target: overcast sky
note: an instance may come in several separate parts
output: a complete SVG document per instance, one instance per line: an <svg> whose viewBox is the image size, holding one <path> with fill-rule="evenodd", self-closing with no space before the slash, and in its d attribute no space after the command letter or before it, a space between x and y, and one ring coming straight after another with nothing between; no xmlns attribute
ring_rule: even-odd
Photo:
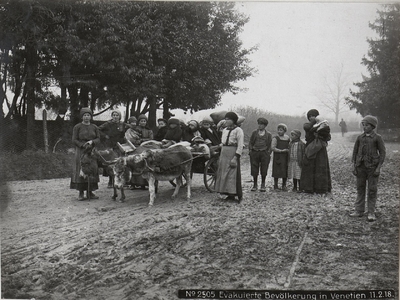
<svg viewBox="0 0 400 300"><path fill-rule="evenodd" d="M257 107L273 112L291 115L301 115L311 108L318 108L323 115L328 117L328 112L319 101L316 96L322 85L322 78L343 64L345 73L350 79L350 86L355 82L361 81L361 74L369 75L361 64L361 59L368 51L367 38L376 37L376 33L369 27L369 22L374 22L377 16L376 12L381 6L377 3L356 3L268 2L237 2L237 9L249 16L250 20L245 26L241 36L245 48L258 45L258 51L251 55L252 66L258 68L258 73L239 84L240 87L247 88L247 92L234 95L230 93L223 96L221 108L225 109L234 106L247 105ZM351 113L343 116L354 117L356 113Z"/></svg>

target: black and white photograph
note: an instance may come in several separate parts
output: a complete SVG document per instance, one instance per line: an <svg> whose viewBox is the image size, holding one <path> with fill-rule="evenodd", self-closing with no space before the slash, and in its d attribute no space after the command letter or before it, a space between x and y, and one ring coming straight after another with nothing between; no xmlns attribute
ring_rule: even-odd
<svg viewBox="0 0 400 300"><path fill-rule="evenodd" d="M1 299L68 300L94 300L253 299L308 300L399 299L400 87L400 2L266 1L214 1L44 0L0 0L0 189Z"/></svg>

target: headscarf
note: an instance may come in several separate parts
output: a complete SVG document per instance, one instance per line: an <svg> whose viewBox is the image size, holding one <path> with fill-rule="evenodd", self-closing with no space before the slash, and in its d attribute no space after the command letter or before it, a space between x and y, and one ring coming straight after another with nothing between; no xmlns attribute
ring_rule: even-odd
<svg viewBox="0 0 400 300"><path fill-rule="evenodd" d="M128 120L128 123L137 122L137 118L135 116L131 116Z"/></svg>
<svg viewBox="0 0 400 300"><path fill-rule="evenodd" d="M212 124L213 122L212 118L208 116L207 116L203 118L202 123L203 124Z"/></svg>
<svg viewBox="0 0 400 300"><path fill-rule="evenodd" d="M93 117L93 113L91 109L89 107L85 107L81 109L80 112L80 118L82 119L84 114L87 113L88 113L92 116L90 117Z"/></svg>
<svg viewBox="0 0 400 300"><path fill-rule="evenodd" d="M291 143L294 143L300 140L301 135L301 131L296 129L295 129L291 131L292 132L290 133L295 135L295 137L291 138Z"/></svg>
<svg viewBox="0 0 400 300"><path fill-rule="evenodd" d="M118 110L114 110L111 112L111 117L112 115L112 114L116 113L119 115L119 119L120 121L122 116L120 111Z"/></svg>
<svg viewBox="0 0 400 300"><path fill-rule="evenodd" d="M226 112L225 119L229 119L233 121L235 123L233 124L237 124L237 122L239 118L237 114L233 112L228 112L227 114Z"/></svg>
<svg viewBox="0 0 400 300"><path fill-rule="evenodd" d="M377 127L378 123L378 119L376 117L369 115L365 116L362 120L362 122L365 122L370 124L375 128Z"/></svg>
<svg viewBox="0 0 400 300"><path fill-rule="evenodd" d="M315 109L312 109L308 111L307 114L307 118L309 121L310 117L311 116L315 116L315 117L319 115L319 111Z"/></svg>
<svg viewBox="0 0 400 300"><path fill-rule="evenodd" d="M199 126L199 123L198 122L194 120L190 120L188 123L188 125L194 125L195 129L193 129L194 131L198 130Z"/></svg>
<svg viewBox="0 0 400 300"><path fill-rule="evenodd" d="M179 119L175 118L170 118L168 121L168 125L175 124L175 125L179 125L180 123Z"/></svg>
<svg viewBox="0 0 400 300"><path fill-rule="evenodd" d="M281 123L280 124L279 123L277 127L278 129L281 128L286 132L287 132L287 126L285 124Z"/></svg>
<svg viewBox="0 0 400 300"><path fill-rule="evenodd" d="M148 119L147 116L143 114L141 114L140 116L139 114L138 121L137 119L138 123L139 123L141 119L145 119L147 123Z"/></svg>

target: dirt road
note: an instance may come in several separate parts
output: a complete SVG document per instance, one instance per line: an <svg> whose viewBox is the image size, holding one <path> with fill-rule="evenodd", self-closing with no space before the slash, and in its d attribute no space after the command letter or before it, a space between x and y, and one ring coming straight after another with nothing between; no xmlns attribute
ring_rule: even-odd
<svg viewBox="0 0 400 300"><path fill-rule="evenodd" d="M1 254L2 298L68 299L177 299L177 290L191 288L208 289L351 290L387 288L398 289L399 175L400 158L398 144L387 144L388 154L380 180L376 222L370 223L364 218L351 219L348 215L356 195L354 178L350 173L350 157L354 141L354 133L342 138L339 134L333 136L329 149L334 192L327 197L289 192L250 192L251 180L247 155L243 155L243 171L244 199L241 204L216 199L217 195L207 192L202 182L201 175L195 174L191 200L187 201L182 190L176 200L168 199L174 190L169 183L161 183L154 208L147 207L149 192L140 190L127 191L127 203L113 202L105 177L100 184L99 200L77 202L77 191L69 190L69 179L11 182L2 187ZM270 176L267 184L272 187Z"/></svg>

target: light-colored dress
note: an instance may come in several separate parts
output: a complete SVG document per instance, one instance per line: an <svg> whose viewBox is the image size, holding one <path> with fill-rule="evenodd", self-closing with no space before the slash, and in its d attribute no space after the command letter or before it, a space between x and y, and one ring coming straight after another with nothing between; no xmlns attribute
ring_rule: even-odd
<svg viewBox="0 0 400 300"><path fill-rule="evenodd" d="M295 179L300 180L302 168L301 169L302 161L302 156L304 153L304 148L305 146L303 142L299 141L292 143L290 143L289 147L289 157L288 174L288 178L291 179Z"/></svg>
<svg viewBox="0 0 400 300"><path fill-rule="evenodd" d="M241 200L243 194L242 191L241 179L240 162L240 156L242 155L244 144L244 135L243 130L239 127L235 127L231 129L227 128L223 130L221 139L223 144L218 164L218 169L216 179L215 187L215 191L222 194L235 195ZM236 156L237 158L237 167L231 167L230 164L231 160Z"/></svg>

